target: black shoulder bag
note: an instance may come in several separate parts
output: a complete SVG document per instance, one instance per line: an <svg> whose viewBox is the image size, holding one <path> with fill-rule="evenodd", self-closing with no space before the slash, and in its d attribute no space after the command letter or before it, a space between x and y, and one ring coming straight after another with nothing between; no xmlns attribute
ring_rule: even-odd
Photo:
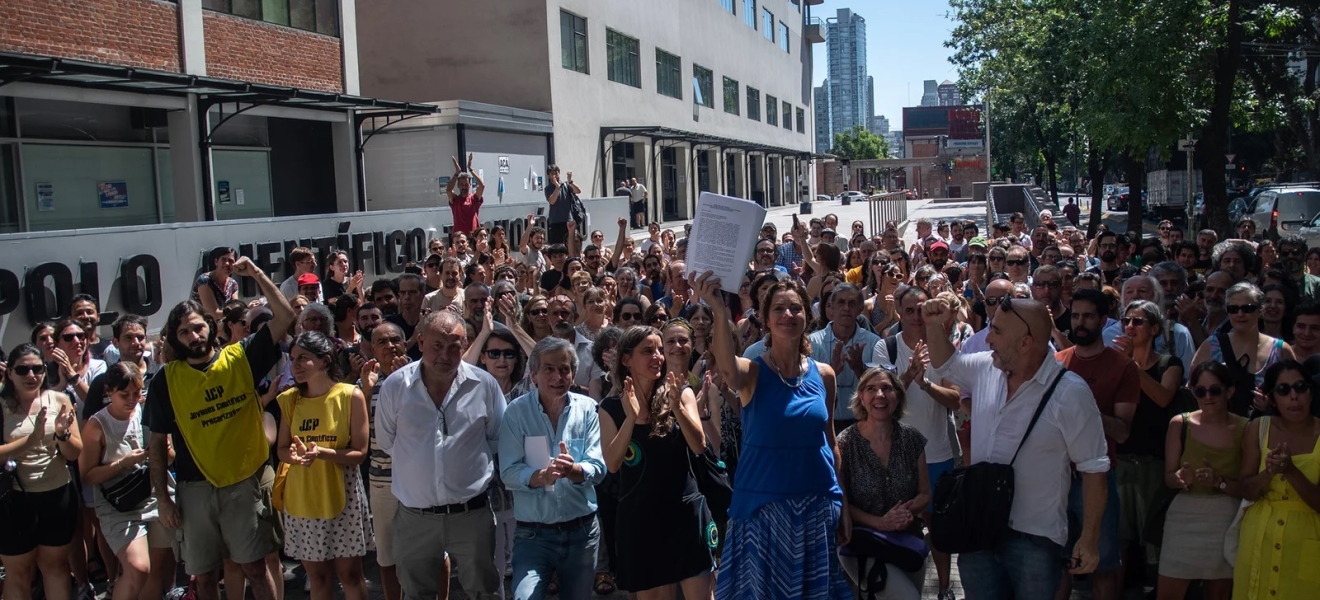
<svg viewBox="0 0 1320 600"><path fill-rule="evenodd" d="M135 511L141 508L151 496L152 492L148 466L139 462L134 469L112 484L104 484L100 486L101 492L108 503L118 511L126 513ZM141 440L143 436L143 431L139 417L136 440ZM139 444L130 440L130 446L136 450Z"/></svg>
<svg viewBox="0 0 1320 600"><path fill-rule="evenodd" d="M1224 332L1219 332L1215 334L1219 345L1223 363L1229 370L1234 388L1234 394L1229 400L1228 408L1230 413L1249 418L1253 416L1254 402L1253 402L1256 383L1255 375L1251 373L1241 359L1245 359L1250 364L1250 355L1236 356L1228 334ZM1185 369L1191 368L1185 365Z"/></svg>
<svg viewBox="0 0 1320 600"><path fill-rule="evenodd" d="M1142 532L1142 540L1147 544L1155 546L1162 546L1165 524L1168 510L1172 502L1181 490L1162 485L1159 491L1149 503L1147 520ZM1181 441L1182 451L1185 452L1189 425L1188 413L1182 413Z"/></svg>
<svg viewBox="0 0 1320 600"><path fill-rule="evenodd" d="M941 476L935 488L930 529L933 547L947 553L964 553L992 549L1002 540L1007 531L1015 490L1015 474L1012 466L1058 384L1067 370L1062 368L1042 397L1011 461L1007 464L983 462L957 468Z"/></svg>

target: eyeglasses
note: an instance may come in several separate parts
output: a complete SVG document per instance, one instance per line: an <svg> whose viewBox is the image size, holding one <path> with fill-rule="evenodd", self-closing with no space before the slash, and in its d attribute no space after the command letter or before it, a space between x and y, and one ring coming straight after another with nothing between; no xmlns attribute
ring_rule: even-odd
<svg viewBox="0 0 1320 600"><path fill-rule="evenodd" d="M642 315L640 313L630 312L622 312L619 317L620 321L639 321L642 319Z"/></svg>
<svg viewBox="0 0 1320 600"><path fill-rule="evenodd" d="M514 349L488 349L484 352L488 359L495 360L502 358L509 360L516 360L518 356L518 350Z"/></svg>
<svg viewBox="0 0 1320 600"><path fill-rule="evenodd" d="M1130 324L1134 324L1137 326L1143 326L1147 323L1147 319L1143 317L1124 317L1119 320L1123 326L1127 326Z"/></svg>
<svg viewBox="0 0 1320 600"><path fill-rule="evenodd" d="M1273 390L1276 395L1283 396L1287 395L1291 392L1299 394L1305 393L1309 391L1311 387L1311 383L1305 380L1301 380L1290 385L1285 383L1277 384Z"/></svg>
<svg viewBox="0 0 1320 600"><path fill-rule="evenodd" d="M669 319L668 315L663 313L657 313L650 318L649 323L663 322Z"/></svg>
<svg viewBox="0 0 1320 600"><path fill-rule="evenodd" d="M1043 288L1056 289L1060 289L1062 285L1060 281L1033 281L1032 287Z"/></svg>
<svg viewBox="0 0 1320 600"><path fill-rule="evenodd" d="M39 364L37 365L15 365L12 369L15 374L21 377L25 377L31 375L44 375L46 371L46 366Z"/></svg>
<svg viewBox="0 0 1320 600"><path fill-rule="evenodd" d="M997 306L1003 301L1006 303L1008 299L1005 295L1000 297L985 297L984 301L987 306Z"/></svg>
<svg viewBox="0 0 1320 600"><path fill-rule="evenodd" d="M1198 386L1192 389L1193 393L1196 398L1217 397L1221 396L1225 390L1224 386L1216 385L1207 387L1206 386Z"/></svg>
<svg viewBox="0 0 1320 600"><path fill-rule="evenodd" d="M1225 308L1226 312L1231 315L1241 312L1247 314L1252 314L1257 312L1260 307L1256 304L1247 304L1245 305L1227 305Z"/></svg>
<svg viewBox="0 0 1320 600"><path fill-rule="evenodd" d="M763 248L757 250L758 255L759 254L773 254L775 253L775 249L771 248Z"/></svg>
<svg viewBox="0 0 1320 600"><path fill-rule="evenodd" d="M1011 259L1006 261L1007 266L1023 266L1028 264L1030 262L1026 259Z"/></svg>
<svg viewBox="0 0 1320 600"><path fill-rule="evenodd" d="M68 333L66 334L62 334L61 337L62 341L67 342L72 342L76 340L82 341L86 339L86 333Z"/></svg>
<svg viewBox="0 0 1320 600"><path fill-rule="evenodd" d="M548 314L548 308L539 308L537 309L532 309L526 312L531 315L534 316L543 316Z"/></svg>
<svg viewBox="0 0 1320 600"><path fill-rule="evenodd" d="M1159 229L1161 231L1167 231L1171 230L1171 227L1169 226L1160 226Z"/></svg>

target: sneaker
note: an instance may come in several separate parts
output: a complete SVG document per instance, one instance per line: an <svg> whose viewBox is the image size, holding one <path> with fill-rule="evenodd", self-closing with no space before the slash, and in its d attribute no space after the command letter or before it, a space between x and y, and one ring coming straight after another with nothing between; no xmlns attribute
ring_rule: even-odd
<svg viewBox="0 0 1320 600"><path fill-rule="evenodd" d="M943 589L938 594L938 600L958 600L954 594L951 589Z"/></svg>

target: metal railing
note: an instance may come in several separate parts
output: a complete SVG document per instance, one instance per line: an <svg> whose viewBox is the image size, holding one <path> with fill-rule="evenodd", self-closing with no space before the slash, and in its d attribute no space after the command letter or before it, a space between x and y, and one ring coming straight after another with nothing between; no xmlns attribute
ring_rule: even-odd
<svg viewBox="0 0 1320 600"><path fill-rule="evenodd" d="M870 218L870 231L880 233L884 231L885 224L891 221L899 225L908 218L908 202L904 191L893 192L873 195L867 198Z"/></svg>

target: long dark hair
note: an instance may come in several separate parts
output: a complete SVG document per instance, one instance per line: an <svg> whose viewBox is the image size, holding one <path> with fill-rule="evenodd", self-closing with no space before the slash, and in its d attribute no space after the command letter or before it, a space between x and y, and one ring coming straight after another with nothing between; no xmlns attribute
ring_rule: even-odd
<svg viewBox="0 0 1320 600"><path fill-rule="evenodd" d="M610 370L612 386L610 395L622 397L625 381L631 374L625 363L625 355L631 354L645 339L651 336L661 337L660 330L647 326L633 326L625 329L616 349L616 356L614 364ZM666 366L662 365L659 376L653 384L650 398L639 398L639 403L646 403L652 426L650 437L663 437L671 431L675 422L675 416L668 408L667 396L668 386L666 377L668 373Z"/></svg>
<svg viewBox="0 0 1320 600"><path fill-rule="evenodd" d="M205 321L208 327L208 337L207 344L208 350L215 348L218 334L218 327L213 317L209 315L199 302L194 300L187 300L176 305L170 312L165 325L164 334L166 343L173 352L173 356L177 358L185 357L190 355L187 347L178 340L178 329L184 320L191 314L197 314Z"/></svg>
<svg viewBox="0 0 1320 600"><path fill-rule="evenodd" d="M1312 383L1311 375L1301 363L1291 359L1286 359L1275 363L1265 371L1263 391L1268 397L1273 407L1270 412L1278 415L1275 394L1275 388L1280 378L1285 372L1294 371L1300 374L1306 383Z"/></svg>
<svg viewBox="0 0 1320 600"><path fill-rule="evenodd" d="M489 339L497 339L511 345L517 352L517 356L514 368L510 375L510 379L512 383L516 384L524 379L526 372L527 356L523 351L521 345L512 332L507 329L492 329L489 334L487 341L487 345L482 348L483 354L488 349ZM478 361L478 366L485 370L484 362Z"/></svg>
<svg viewBox="0 0 1320 600"><path fill-rule="evenodd" d="M41 351L35 344L25 343L16 347L8 354L6 363L10 369L6 374L3 384L0 388L0 396L11 410L17 410L17 397L11 381L13 365L26 356L35 356L44 367L45 363Z"/></svg>
<svg viewBox="0 0 1320 600"><path fill-rule="evenodd" d="M327 364L326 371L332 381L338 381L343 378L338 360L336 359L337 347L334 341L322 332L313 330L301 333L294 339L294 345L314 355L319 359L325 359ZM301 395L305 397L308 395L308 387L306 383L296 383L297 387Z"/></svg>

